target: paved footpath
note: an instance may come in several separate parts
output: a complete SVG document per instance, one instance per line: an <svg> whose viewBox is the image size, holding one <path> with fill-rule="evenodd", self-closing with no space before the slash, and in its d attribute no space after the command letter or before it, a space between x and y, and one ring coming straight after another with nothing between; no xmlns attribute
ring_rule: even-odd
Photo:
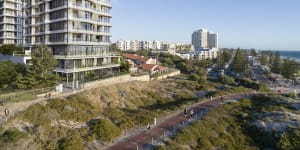
<svg viewBox="0 0 300 150"><path fill-rule="evenodd" d="M62 93L55 95L50 98L44 98L44 97L29 101L26 101L14 103L9 103L2 106L0 106L0 124L1 126L4 122L5 124L6 119L8 119L12 117L14 117L14 115L27 109L31 106L38 103L49 100L57 98L62 98L70 96L87 90L91 89L93 88L85 88L87 89L73 90L68 90ZM4 111L6 108L9 109L9 115L6 117L5 118Z"/></svg>
<svg viewBox="0 0 300 150"><path fill-rule="evenodd" d="M152 146L153 139L158 139L163 136L165 136L166 132L171 132L175 133L179 126L184 127L184 124L190 122L192 118L184 116L183 111L182 112L182 113L176 115L162 122L156 126L149 130L141 132L140 134L134 135L126 139L121 140L121 141L116 143L112 146L107 149L108 150L134 150L152 147L153 145ZM219 106L222 102L221 98L219 96L218 98L214 98L211 102L210 100L205 100L201 102L196 105L189 108L187 112L190 112L191 109L193 109L197 115L193 116L193 120L197 119L201 119L202 115L210 109ZM226 102L228 100L239 100L239 99L255 95L256 94L239 94L235 95L223 96L223 102Z"/></svg>

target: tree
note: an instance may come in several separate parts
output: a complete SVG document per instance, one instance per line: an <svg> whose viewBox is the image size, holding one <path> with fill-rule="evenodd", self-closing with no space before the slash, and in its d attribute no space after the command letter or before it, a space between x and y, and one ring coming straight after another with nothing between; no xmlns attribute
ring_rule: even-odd
<svg viewBox="0 0 300 150"><path fill-rule="evenodd" d="M58 75L54 74L53 75L53 71L56 65L57 65L57 61L56 60L52 54L51 50L44 46L40 46L33 51L32 56L32 65L30 65L28 70L25 76L22 76L18 78L18 87L22 89L31 89L47 87L56 85L57 84L59 79Z"/></svg>
<svg viewBox="0 0 300 150"><path fill-rule="evenodd" d="M223 59L224 55L223 57L223 52L218 52L217 59L217 67L218 69L222 69L224 66L224 57Z"/></svg>
<svg viewBox="0 0 300 150"><path fill-rule="evenodd" d="M281 73L281 64L282 66L279 52L276 52L275 57L273 61L272 68L271 66L271 71L275 73Z"/></svg>
<svg viewBox="0 0 300 150"><path fill-rule="evenodd" d="M130 65L128 61L123 61L123 59L121 63L120 70L121 72L125 72L128 73L130 68Z"/></svg>
<svg viewBox="0 0 300 150"><path fill-rule="evenodd" d="M290 79L297 73L299 69L299 65L296 61L287 59L284 59L282 64L282 68L284 68L284 71L282 71L282 75L287 78Z"/></svg>
<svg viewBox="0 0 300 150"><path fill-rule="evenodd" d="M22 51L22 47L14 45L15 44L5 44L1 46L0 47L0 53L4 55L12 55L15 53L13 52Z"/></svg>
<svg viewBox="0 0 300 150"><path fill-rule="evenodd" d="M236 52L236 56L235 54L233 61L231 65L232 70L237 73L243 73L245 71L245 67L246 63L244 62L246 62L244 57L240 49L238 48Z"/></svg>
<svg viewBox="0 0 300 150"><path fill-rule="evenodd" d="M6 85L10 84L15 81L17 77L17 73L15 67L15 65L10 61L0 61L0 88L2 88Z"/></svg>
<svg viewBox="0 0 300 150"><path fill-rule="evenodd" d="M262 65L268 65L268 56L264 54L263 53L259 59L261 64Z"/></svg>
<svg viewBox="0 0 300 150"><path fill-rule="evenodd" d="M255 49L251 49L250 54L252 56L256 57L257 55L257 53Z"/></svg>
<svg viewBox="0 0 300 150"><path fill-rule="evenodd" d="M226 49L224 49L222 55L223 53L223 58L224 62L229 62L232 56L232 50Z"/></svg>

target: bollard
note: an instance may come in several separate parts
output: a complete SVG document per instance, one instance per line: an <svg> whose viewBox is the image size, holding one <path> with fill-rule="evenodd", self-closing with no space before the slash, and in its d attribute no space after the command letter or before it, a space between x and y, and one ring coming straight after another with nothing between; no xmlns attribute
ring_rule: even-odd
<svg viewBox="0 0 300 150"><path fill-rule="evenodd" d="M173 129L174 135L175 133L175 126L176 126L175 124Z"/></svg>
<svg viewBox="0 0 300 150"><path fill-rule="evenodd" d="M154 145L154 141L152 136L152 145Z"/></svg>

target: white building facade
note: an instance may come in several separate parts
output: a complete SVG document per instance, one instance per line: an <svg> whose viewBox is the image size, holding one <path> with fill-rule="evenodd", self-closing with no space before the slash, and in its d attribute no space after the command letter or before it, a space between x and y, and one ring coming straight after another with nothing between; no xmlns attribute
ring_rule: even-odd
<svg viewBox="0 0 300 150"><path fill-rule="evenodd" d="M218 34L216 33L211 33L206 29L199 29L201 30L194 31L192 34L192 44L194 48L194 51L190 53L194 59L201 59L199 60L206 59L213 59L217 57L218 49Z"/></svg>
<svg viewBox="0 0 300 150"><path fill-rule="evenodd" d="M120 56L109 51L110 41L110 30L111 26L110 21L111 16L110 13L111 5L109 0L94 0L90 1L86 0L25 0L26 6L25 5L26 15L25 20L26 24L25 29L25 35L26 47L33 49L41 45L45 45L51 49L55 57L58 61L58 65L55 71L62 76L67 78L67 80L83 80L87 74L93 74L100 77L117 68L120 66Z"/></svg>
<svg viewBox="0 0 300 150"><path fill-rule="evenodd" d="M153 52L157 51L159 52L163 51L166 52L171 51L169 52L175 53L177 44L176 43L168 42L163 42L155 40L153 41L137 41L139 40L129 41L120 40L116 42L117 47L122 51L129 51L146 50L152 50ZM128 49L127 42L131 43Z"/></svg>
<svg viewBox="0 0 300 150"><path fill-rule="evenodd" d="M23 32L24 22L23 13L24 1L22 0L1 0L0 3L0 45L5 44L11 44L20 45L24 44L23 36Z"/></svg>
<svg viewBox="0 0 300 150"><path fill-rule="evenodd" d="M201 30L194 31L192 35L192 44L196 50L200 50L206 48L214 48L218 49L218 34L216 33L211 33L206 29L199 29Z"/></svg>

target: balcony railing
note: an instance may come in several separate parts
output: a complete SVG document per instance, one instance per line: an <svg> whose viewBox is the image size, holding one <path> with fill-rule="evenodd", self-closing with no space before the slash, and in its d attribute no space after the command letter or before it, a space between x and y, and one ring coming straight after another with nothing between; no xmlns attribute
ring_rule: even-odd
<svg viewBox="0 0 300 150"><path fill-rule="evenodd" d="M104 64L100 66L87 67L79 68L66 69L64 68L56 68L55 71L58 72L68 73L79 72L94 70L101 69L116 67L118 67L121 65L119 64L115 64L111 63L113 64Z"/></svg>
<svg viewBox="0 0 300 150"><path fill-rule="evenodd" d="M81 19L88 20L100 23L108 24L111 22L109 21L104 21L104 19L97 19L87 18L82 15L75 14L74 13L73 18L77 19Z"/></svg>
<svg viewBox="0 0 300 150"><path fill-rule="evenodd" d="M84 58L89 57L93 58L104 57L120 57L121 55L120 53L116 52L111 52L111 53L95 54L86 54L70 55L64 55L62 54L58 55L54 55L54 57L58 59L69 58Z"/></svg>
<svg viewBox="0 0 300 150"><path fill-rule="evenodd" d="M71 29L71 30L80 31L94 32L99 32L107 34L111 34L110 33L109 31L106 31L102 29L93 29L95 30L91 29L87 29L80 27L74 27L72 28Z"/></svg>
<svg viewBox="0 0 300 150"><path fill-rule="evenodd" d="M82 8L86 8L90 9L94 11L103 13L110 14L110 13L109 9L107 12L107 10L103 10L94 8L90 5L86 5L79 3L73 3L73 7L74 6Z"/></svg>
<svg viewBox="0 0 300 150"><path fill-rule="evenodd" d="M100 42L109 43L109 41L102 40L98 39L94 39L88 40L80 38L73 38L72 41L77 42Z"/></svg>

